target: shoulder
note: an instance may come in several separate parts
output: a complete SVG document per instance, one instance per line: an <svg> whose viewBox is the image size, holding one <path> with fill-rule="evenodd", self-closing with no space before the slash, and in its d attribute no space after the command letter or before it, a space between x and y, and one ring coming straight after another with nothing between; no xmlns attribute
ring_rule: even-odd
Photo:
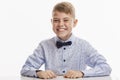
<svg viewBox="0 0 120 80"><path fill-rule="evenodd" d="M87 40L79 38L80 37L76 37L75 41L74 41L76 46L82 49L82 50L90 48L92 48L92 46Z"/></svg>
<svg viewBox="0 0 120 80"><path fill-rule="evenodd" d="M55 42L54 38L56 37L51 37L53 38L50 38L43 40L38 44L41 45L48 45L56 43Z"/></svg>
<svg viewBox="0 0 120 80"><path fill-rule="evenodd" d="M75 42L79 43L80 44L88 44L90 43L86 40L78 37L76 37Z"/></svg>

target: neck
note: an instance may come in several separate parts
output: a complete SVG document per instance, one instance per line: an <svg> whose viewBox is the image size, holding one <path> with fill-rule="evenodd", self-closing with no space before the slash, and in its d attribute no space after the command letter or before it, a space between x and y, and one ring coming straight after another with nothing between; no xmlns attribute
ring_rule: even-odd
<svg viewBox="0 0 120 80"><path fill-rule="evenodd" d="M71 32L71 34L61 38L60 37L58 38L64 41L68 40L72 34Z"/></svg>

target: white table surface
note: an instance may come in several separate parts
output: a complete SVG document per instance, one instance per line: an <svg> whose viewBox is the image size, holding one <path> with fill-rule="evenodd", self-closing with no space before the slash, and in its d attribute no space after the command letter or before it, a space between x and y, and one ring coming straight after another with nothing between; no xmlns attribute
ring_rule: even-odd
<svg viewBox="0 0 120 80"><path fill-rule="evenodd" d="M51 79L43 79L46 80L114 80L112 79L111 78L110 76L99 77L95 77L83 78L73 79L63 78L63 76L58 76L57 78ZM44 80L42 79L29 77L17 76L8 76L4 77L6 76L2 76L1 75L0 80Z"/></svg>

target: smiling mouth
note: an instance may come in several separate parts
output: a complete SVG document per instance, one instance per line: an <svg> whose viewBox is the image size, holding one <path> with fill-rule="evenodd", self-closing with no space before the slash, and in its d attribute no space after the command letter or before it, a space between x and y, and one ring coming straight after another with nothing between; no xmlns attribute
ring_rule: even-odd
<svg viewBox="0 0 120 80"><path fill-rule="evenodd" d="M59 29L57 29L57 31L62 32L66 30L67 29L61 28Z"/></svg>

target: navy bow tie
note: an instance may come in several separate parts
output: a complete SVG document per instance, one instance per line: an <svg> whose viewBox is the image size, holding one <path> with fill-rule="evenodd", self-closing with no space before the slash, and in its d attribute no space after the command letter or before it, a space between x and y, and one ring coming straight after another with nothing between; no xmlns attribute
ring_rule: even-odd
<svg viewBox="0 0 120 80"><path fill-rule="evenodd" d="M58 41L56 43L57 48L61 48L63 46L71 45L73 43L70 41L66 42L62 42Z"/></svg>

